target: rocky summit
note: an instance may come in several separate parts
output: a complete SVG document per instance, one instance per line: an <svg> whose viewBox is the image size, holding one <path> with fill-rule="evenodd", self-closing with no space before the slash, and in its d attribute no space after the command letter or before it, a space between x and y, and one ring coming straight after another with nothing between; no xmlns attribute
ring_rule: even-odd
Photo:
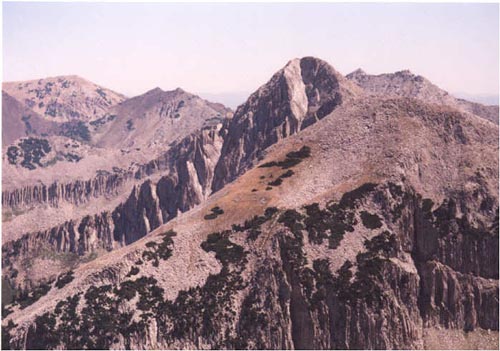
<svg viewBox="0 0 500 351"><path fill-rule="evenodd" d="M310 56L290 61L234 111L185 91L154 89L131 99L74 76L3 84L2 299L2 349L466 349L471 348L498 349L499 297L498 106L488 106L457 99L424 78L407 71L374 76L358 70L344 77L328 63Z"/></svg>

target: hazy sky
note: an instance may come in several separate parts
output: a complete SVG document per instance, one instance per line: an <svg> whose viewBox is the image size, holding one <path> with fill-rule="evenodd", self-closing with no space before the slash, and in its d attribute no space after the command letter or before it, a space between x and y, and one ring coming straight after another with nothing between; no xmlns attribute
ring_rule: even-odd
<svg viewBox="0 0 500 351"><path fill-rule="evenodd" d="M3 2L3 81L32 79L49 76L75 74L130 96L139 94L157 86L167 90L180 87L188 91L237 96L241 93L252 92L292 58L312 55L324 59L345 75L360 66L369 73L381 73L407 69L424 76L448 91L472 94L498 95L499 65L498 4L341 4L337 3L307 4L266 4L80 3L11 3Z"/></svg>

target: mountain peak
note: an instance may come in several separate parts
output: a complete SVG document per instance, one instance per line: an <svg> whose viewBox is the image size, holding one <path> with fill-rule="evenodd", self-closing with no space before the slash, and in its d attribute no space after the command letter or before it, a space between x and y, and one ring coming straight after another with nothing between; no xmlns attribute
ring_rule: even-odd
<svg viewBox="0 0 500 351"><path fill-rule="evenodd" d="M367 76L367 74L363 69L359 68L354 71L346 75L346 78L350 79L355 78L357 78Z"/></svg>
<svg viewBox="0 0 500 351"><path fill-rule="evenodd" d="M450 99L426 80L407 71L374 76L355 70L359 87L321 59L306 57L289 60L228 119L228 110L180 89L164 91L158 87L101 111L103 116L85 123L61 123L60 133L43 136L53 122L25 109L24 101L4 96L3 124L9 143L3 154L2 288L2 346L6 349L171 349L179 348L262 349L419 349L423 347L442 349L466 348L480 340L481 347L498 344L498 324L498 264L498 220L498 126L442 105ZM74 83L77 78L60 78L13 86L37 102L63 104L62 110L78 107L81 114L110 99L110 92L93 84Z"/></svg>
<svg viewBox="0 0 500 351"><path fill-rule="evenodd" d="M56 122L66 122L74 120L88 121L100 118L105 114L108 107L119 103L125 100L125 96L103 87L76 75L61 75L63 76L50 77L26 81L5 82L2 87L6 92L17 100L22 102L24 106L32 110L38 114L44 119Z"/></svg>
<svg viewBox="0 0 500 351"><path fill-rule="evenodd" d="M242 114L253 108L254 102L258 101L262 102L263 98L272 100L272 103L280 104L284 103L288 106L293 117L297 119L299 126L308 115L314 115L317 110L320 110L321 106L330 100L353 95L360 91L358 87L346 79L327 62L315 57L309 56L299 58L295 58L287 62L285 66L273 75L269 81L252 94L246 103L239 108ZM327 108L321 109L317 118L321 118L328 114L326 110L331 111L336 104L329 102ZM279 94L280 101L275 100ZM267 114L269 118L275 114Z"/></svg>
<svg viewBox="0 0 500 351"><path fill-rule="evenodd" d="M417 76L408 69L403 69L405 70L402 70L395 72L395 75L411 77Z"/></svg>
<svg viewBox="0 0 500 351"><path fill-rule="evenodd" d="M128 148L132 146L141 148L150 147L155 150L160 150L165 144L187 136L190 132L202 129L208 119L216 123L224 119L231 112L225 106L208 102L180 88L165 91L157 87L141 95L128 99L121 104L109 108L109 114L117 116L112 123L104 127L99 131L98 144L104 147L113 147Z"/></svg>
<svg viewBox="0 0 500 351"><path fill-rule="evenodd" d="M315 75L319 73L324 73L336 76L341 76L341 74L334 69L329 63L319 58L311 56L306 56L301 58L295 58L289 61L288 62L281 71L293 72L300 73L302 76L307 75ZM319 69L323 68L323 70Z"/></svg>
<svg viewBox="0 0 500 351"><path fill-rule="evenodd" d="M144 95L159 94L164 92L160 87L156 87L152 89L147 91L147 92L142 95Z"/></svg>
<svg viewBox="0 0 500 351"><path fill-rule="evenodd" d="M221 152L223 156L215 171L219 181L214 183L213 190L219 190L225 182L231 181L251 166L254 160L260 156L264 149L281 139L296 133L322 119L331 113L342 104L358 94L360 88L346 79L330 65L321 59L309 57L291 59L285 66L272 76L270 80L250 96L246 103L242 105L236 110L229 128L229 136L225 142ZM241 138L242 134L252 135L246 139Z"/></svg>
<svg viewBox="0 0 500 351"><path fill-rule="evenodd" d="M471 113L498 124L498 108L494 106L488 107L480 104L458 99L452 96L447 92L434 84L423 76L415 74L409 70L405 69L392 73L386 73L375 75L366 74L357 70L347 75L346 78L362 88L367 94L388 97L407 97L421 100L429 103L450 106L459 110Z"/></svg>
<svg viewBox="0 0 500 351"><path fill-rule="evenodd" d="M173 90L164 90L159 87L152 88L154 89L149 90L145 93L136 97L135 98L143 96L160 95L161 96L170 97L182 95L186 94L189 95L194 96L194 94L192 94L186 91L179 87Z"/></svg>

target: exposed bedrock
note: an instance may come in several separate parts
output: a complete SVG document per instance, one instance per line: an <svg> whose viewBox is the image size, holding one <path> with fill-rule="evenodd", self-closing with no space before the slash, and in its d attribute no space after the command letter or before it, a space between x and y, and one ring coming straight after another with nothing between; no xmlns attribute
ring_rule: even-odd
<svg viewBox="0 0 500 351"><path fill-rule="evenodd" d="M17 208L21 208L44 204L57 208L62 201L76 205L80 205L87 202L91 199L106 195L110 196L115 195L119 192L121 187L127 179L133 176L130 174L111 174L109 175L100 175L88 180L78 180L68 183L61 183L55 182L48 186L43 184L31 185L11 190L4 190L2 193L2 204L4 207Z"/></svg>
<svg viewBox="0 0 500 351"><path fill-rule="evenodd" d="M134 187L126 200L111 211L105 211L74 220L70 220L50 229L26 234L17 240L5 243L3 247L3 256L4 262L16 260L46 245L58 252L70 252L83 255L100 248L108 250L132 243L169 220L197 205L209 195L215 163L219 155L221 140L220 127L203 129L200 133L187 137L171 149L156 165L168 163L168 169L163 171L168 175L162 176L156 184L149 179ZM143 173L152 172L151 166L141 168Z"/></svg>
<svg viewBox="0 0 500 351"><path fill-rule="evenodd" d="M356 93L356 89L341 75L325 62L317 59L307 57L290 61L284 68L276 73L267 84L263 86L250 96L246 103L238 108L231 120L227 122L228 136L224 141L219 161L215 170L216 177L213 184L212 189L217 191L250 168L253 162L263 155L263 151L280 140L294 134L307 127L331 113L334 109Z"/></svg>
<svg viewBox="0 0 500 351"><path fill-rule="evenodd" d="M57 319L57 309L16 330L10 342L15 349L30 345L36 348L79 347L96 343L103 348L151 348L287 349L414 349L423 347L423 332L425 327L437 327L471 331L479 328L498 330L498 270L475 269L488 263L490 253L484 244L498 239L496 209L479 211L465 220L455 211L441 212L452 203L462 204L471 194L454 194L437 204L418 195L410 187L388 183L380 185L369 184L343 195L339 203L329 202L325 207L312 204L303 208L277 211L245 226L212 234L200 244L206 252L214 251L221 265L220 273L209 275L204 284L180 291L174 300L166 300L157 280L144 277L123 282L115 282L101 291L92 287L70 308L84 307L92 322L76 319L72 325L76 330L66 334L68 321ZM447 256L428 254L439 248L446 253L452 240L464 252L471 245L477 248L479 254L453 267ZM95 293L113 308L131 312L130 316L108 327L106 316L94 313L102 306L95 306ZM100 324L102 333L90 340L82 331ZM134 283L148 278L147 291ZM124 298L125 287L139 299ZM420 245L422 238L429 238L432 245L428 247ZM140 316L133 317L136 302L140 304ZM151 185L144 185L144 194L151 192ZM353 253L343 251L353 245L357 247ZM475 202L465 202L464 206L476 206ZM449 223L461 222L456 228ZM54 324L43 323L54 319Z"/></svg>

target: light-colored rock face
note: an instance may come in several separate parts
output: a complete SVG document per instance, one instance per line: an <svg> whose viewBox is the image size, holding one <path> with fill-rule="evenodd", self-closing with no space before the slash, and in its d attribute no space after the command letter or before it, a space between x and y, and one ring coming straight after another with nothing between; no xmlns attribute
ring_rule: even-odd
<svg viewBox="0 0 500 351"><path fill-rule="evenodd" d="M409 98L384 99L366 95L322 61L312 58L292 60L235 112L234 119L197 131L171 144L162 155L136 166L125 185L116 185L121 178L113 178L113 190L121 187L114 203L36 232L3 245L4 278L8 283L27 277L60 278L35 288L38 295L20 299L3 322L6 343L12 348L177 349L181 348L338 349L410 349L435 346L429 332L441 329L479 333L494 329L491 347L498 339L498 126L473 115ZM103 182L72 184L69 203L101 190ZM44 190L3 197L10 202L29 197L43 198ZM60 275L64 256L74 279ZM78 209L86 209L94 200L83 200ZM55 199L67 195L56 186ZM147 94L165 96L157 89ZM153 107L150 112L153 119L159 111Z"/></svg>
<svg viewBox="0 0 500 351"><path fill-rule="evenodd" d="M311 146L311 156L291 168L295 173L268 192L265 186L284 171L275 166L252 169L197 208L160 227L144 239L75 270L75 280L61 290L54 287L36 303L10 315L18 326L12 332L12 344L35 348L75 345L86 347L98 342L101 348L199 348L213 346L221 348L314 348L318 349L423 348L424 331L431 327L452 328L459 330L496 329L498 309L498 270L497 235L493 227L497 205L497 176L487 169L496 167L495 144L497 130L490 123L445 109L440 110L408 100L383 102L372 100L340 108L317 124L271 147L262 164L283 159L287 153L306 145ZM55 310L55 303L79 293L77 310L85 310L90 329L95 331L108 316L96 314L95 299L106 294L113 314L114 302L131 314L122 325L102 327L101 331L114 337L108 340L96 335L92 339L79 338L86 322L80 320L63 345L57 337L66 323L59 320L54 328L44 326L44 318L33 323L35 314L50 319L73 310L70 304ZM155 262L146 252L157 251L148 241L163 242L162 234L172 228L178 233L173 238L171 257ZM483 150L483 163L459 175L442 171L460 162L472 163L477 150ZM428 151L443 152L428 168L417 170L413 153ZM396 155L386 148L399 134L407 146ZM208 239L206 234L231 228L232 223L241 225L228 233L229 244L215 234ZM449 125L463 126L467 141L448 132ZM225 211L215 219L206 221L204 217L216 205ZM262 224L243 224L244 219L250 219L255 214L263 217ZM96 291L92 286L111 284L110 293ZM278 213L263 215L265 207L279 205ZM125 298L125 286L133 286L131 299ZM185 280L177 281L179 272L189 272ZM141 281L151 290L140 290ZM127 276L134 268L139 270L137 274ZM344 127L337 129L330 127L339 123ZM359 158L350 157L355 149ZM412 126L421 133L411 133ZM285 212L294 207L298 212Z"/></svg>
<svg viewBox="0 0 500 351"><path fill-rule="evenodd" d="M47 120L61 122L65 122L73 120L85 121L85 122L100 118L106 113L108 108L125 100L125 96L107 89L85 80L77 76L62 76L29 81L3 83L2 89L17 100L24 104L24 106L31 109Z"/></svg>
<svg viewBox="0 0 500 351"><path fill-rule="evenodd" d="M300 59L293 59L283 70L283 74L287 83L288 87L288 96L290 100L291 112L297 119L302 120L306 115L308 107L308 99L306 93L306 88L303 80L302 79L300 63Z"/></svg>
<svg viewBox="0 0 500 351"><path fill-rule="evenodd" d="M456 98L433 84L424 77L414 74L408 70L401 71L394 73L375 75L366 74L363 70L358 69L345 77L358 85L365 91L371 94L387 97L407 97L419 99L429 103L451 106L465 112L471 113L486 119L496 124L499 123L499 106L488 106Z"/></svg>
<svg viewBox="0 0 500 351"><path fill-rule="evenodd" d="M232 120L228 125L228 136L225 141L222 151L222 156L216 168L217 177L213 190L218 190L249 168L256 159L262 156L265 149L280 140L296 133L326 116L343 103L344 100L348 101L361 92L359 88L347 80L332 68L328 63L312 57L292 60L281 70L274 75L271 80L250 96L247 102L238 108Z"/></svg>

